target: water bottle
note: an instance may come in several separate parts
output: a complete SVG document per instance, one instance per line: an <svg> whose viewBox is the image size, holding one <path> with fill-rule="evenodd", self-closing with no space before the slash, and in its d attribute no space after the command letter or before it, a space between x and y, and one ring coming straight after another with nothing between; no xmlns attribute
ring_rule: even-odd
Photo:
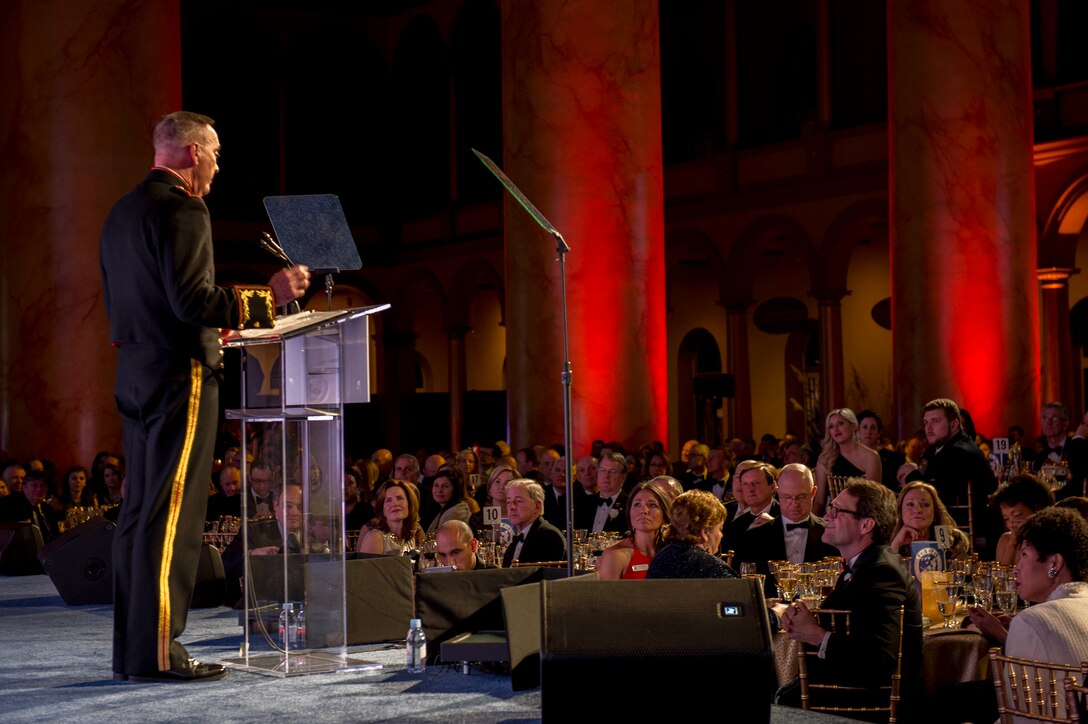
<svg viewBox="0 0 1088 724"><path fill-rule="evenodd" d="M427 649L426 636L421 626L421 620L413 617L410 621L410 626L406 638L407 672L412 673L423 673L426 667Z"/></svg>
<svg viewBox="0 0 1088 724"><path fill-rule="evenodd" d="M296 645L298 649L305 649L307 646L307 634L305 612L300 602L298 609L296 620Z"/></svg>
<svg viewBox="0 0 1088 724"><path fill-rule="evenodd" d="M287 650L292 650L298 647L298 619L294 610L294 604L291 602L285 602L282 606L279 618L279 633L280 647Z"/></svg>

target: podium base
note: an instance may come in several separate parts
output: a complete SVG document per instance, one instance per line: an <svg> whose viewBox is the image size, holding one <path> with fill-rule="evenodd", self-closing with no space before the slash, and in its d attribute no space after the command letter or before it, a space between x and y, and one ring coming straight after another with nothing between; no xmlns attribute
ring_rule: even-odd
<svg viewBox="0 0 1088 724"><path fill-rule="evenodd" d="M229 668L282 678L324 673L366 673L380 671L384 666L379 663L353 658L334 652L311 651L287 654L273 653L225 659L218 662Z"/></svg>

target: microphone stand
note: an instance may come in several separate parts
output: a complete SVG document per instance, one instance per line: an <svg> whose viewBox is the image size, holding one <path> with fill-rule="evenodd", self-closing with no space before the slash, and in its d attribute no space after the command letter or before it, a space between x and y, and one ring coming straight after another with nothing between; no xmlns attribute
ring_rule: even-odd
<svg viewBox="0 0 1088 724"><path fill-rule="evenodd" d="M564 438L567 482L565 495L566 501L566 521L567 569L568 578L574 575L574 548L573 541L574 519L574 497L572 492L571 467L570 463L573 458L572 423L572 371L569 352L568 323L568 311L565 272L565 255L570 252L570 248L560 232L553 226L524 194L489 157L475 149L470 149L538 224L556 241L560 274L561 308L564 361L561 372L564 406Z"/></svg>

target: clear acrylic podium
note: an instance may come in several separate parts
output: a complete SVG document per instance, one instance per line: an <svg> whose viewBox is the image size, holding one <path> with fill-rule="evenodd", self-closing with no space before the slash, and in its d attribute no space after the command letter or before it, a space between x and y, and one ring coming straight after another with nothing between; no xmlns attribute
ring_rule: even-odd
<svg viewBox="0 0 1088 724"><path fill-rule="evenodd" d="M238 419L245 452L254 454L252 463L242 454L242 530L244 558L243 601L243 640L238 657L222 661L225 666L281 677L320 673L379 669L381 665L347 657L346 561L343 510L344 474L344 404L369 401L369 315L388 309L387 305L322 312L306 312L278 319L273 329L235 331L224 339L224 346L242 348L241 409L226 411L228 419ZM260 469L261 482L249 478Z"/></svg>

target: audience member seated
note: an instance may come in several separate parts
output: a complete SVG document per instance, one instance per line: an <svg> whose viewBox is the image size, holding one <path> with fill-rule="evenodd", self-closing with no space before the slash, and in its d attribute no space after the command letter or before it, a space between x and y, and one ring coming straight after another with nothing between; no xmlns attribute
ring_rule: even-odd
<svg viewBox="0 0 1088 724"><path fill-rule="evenodd" d="M724 505L710 493L702 490L693 490L683 493L674 500L669 511L670 522L664 543L652 560L646 575L646 579L711 578L737 578L736 574L717 554L722 538L722 527L726 520L726 511Z"/></svg>
<svg viewBox="0 0 1088 724"><path fill-rule="evenodd" d="M512 467L505 465L495 465L488 475L486 488L487 496L484 502L484 507L500 507L500 517L505 514L506 504L506 486L509 481L517 477L517 471ZM483 509L470 517L468 524L471 530L478 535L485 531L485 526L483 522Z"/></svg>
<svg viewBox="0 0 1088 724"><path fill-rule="evenodd" d="M1019 597L1033 604L1012 618L999 619L980 608L971 609L971 620L985 633L998 640L1005 639L1005 655L1050 663L1078 665L1088 659L1088 522L1075 510L1053 507L1035 513L1019 527L1018 536L1020 543L1015 571L1016 584ZM1007 628L1007 639L1000 632Z"/></svg>
<svg viewBox="0 0 1088 724"><path fill-rule="evenodd" d="M361 489L360 475L354 468L349 468L345 471L344 488L344 526L346 531L360 531L375 515L374 509Z"/></svg>
<svg viewBox="0 0 1088 724"><path fill-rule="evenodd" d="M963 558L969 553L970 543L966 534L959 529L933 486L921 481L914 481L906 485L899 494L897 503L899 512L898 523L892 537L890 548L901 556L911 557L911 543L918 541L936 541L936 534L932 527L936 524L950 527L953 544L946 555L952 558Z"/></svg>
<svg viewBox="0 0 1088 724"><path fill-rule="evenodd" d="M329 555L333 552L334 548L342 551L342 546L334 546L334 541L330 516L324 515L316 515L311 513L307 521L307 542L305 552L312 555Z"/></svg>
<svg viewBox="0 0 1088 724"><path fill-rule="evenodd" d="M793 563L814 562L829 556L838 556L838 551L822 541L825 524L823 520L811 513L816 490L812 471L802 464L792 463L783 467L778 476L777 491L781 514L770 523L745 531L741 536L735 553L734 562L754 562L759 573L768 574L768 562L772 560L788 560Z"/></svg>
<svg viewBox="0 0 1088 724"><path fill-rule="evenodd" d="M273 517L247 520L247 532L250 555L300 554L305 552L302 535L302 486L289 482L285 487L277 487L273 494ZM244 548L242 535L236 535L221 555L227 582L236 581L244 575Z"/></svg>
<svg viewBox="0 0 1088 724"><path fill-rule="evenodd" d="M858 419L850 408L841 408L828 413L825 425L825 434L821 443L821 451L817 462L815 479L817 491L814 502L814 510L818 515L823 512L829 496L827 477L832 476L859 477L878 481L882 479L881 461L877 452L862 444L857 436Z"/></svg>
<svg viewBox="0 0 1088 724"><path fill-rule="evenodd" d="M794 640L819 648L819 658L816 676L828 683L851 686L874 687L888 684L897 664L900 636L899 607L905 606L902 635L901 706L906 709L919 688L922 640L920 607L915 586L899 556L886 546L897 519L895 496L888 488L874 481L856 478L848 481L844 490L828 505L824 541L836 547L846 562L845 571L821 607L851 612L849 630L827 631L803 602L775 606L783 629ZM800 705L799 685L795 682L779 690L778 703L794 706Z"/></svg>
<svg viewBox="0 0 1088 724"><path fill-rule="evenodd" d="M0 479L0 498L8 496L10 492L7 486L6 481L5 483L1 477Z"/></svg>
<svg viewBox="0 0 1088 724"><path fill-rule="evenodd" d="M733 479L736 498L732 505L725 505L727 512L731 507L737 512L725 529L721 552L734 551L741 545L741 540L745 532L773 522L780 514L780 505L774 498L777 488L775 469L771 466L755 460L745 460L738 464Z"/></svg>
<svg viewBox="0 0 1088 724"><path fill-rule="evenodd" d="M57 529L43 505L49 489L43 471L31 471L25 475L20 492L10 494L0 500L0 522L28 522L37 526L41 532L43 541L47 543L57 535Z"/></svg>
<svg viewBox="0 0 1088 724"><path fill-rule="evenodd" d="M881 477L879 481L894 491L900 487L897 480L897 474L899 470L906 461L904 454L890 449L882 444L883 421L875 411L867 409L857 413L858 427L858 440L865 446L877 452L881 463Z"/></svg>
<svg viewBox="0 0 1088 724"><path fill-rule="evenodd" d="M26 475L25 468L15 460L8 460L3 467L2 476L10 495L21 492Z"/></svg>
<svg viewBox="0 0 1088 724"><path fill-rule="evenodd" d="M999 538L995 553L995 562L1004 565L1012 565L1016 562L1019 545L1016 537L1018 529L1032 514L1054 504L1054 496L1046 485L1033 475L1020 474L1013 476L990 497L990 506L1000 511L1006 530Z"/></svg>
<svg viewBox="0 0 1088 724"><path fill-rule="evenodd" d="M379 487L376 502L378 517L361 533L355 550L364 553L402 556L420 548L427 538L419 524L419 499L415 486L408 482L393 479L385 482Z"/></svg>
<svg viewBox="0 0 1088 724"><path fill-rule="evenodd" d="M503 558L503 567L510 567L513 562L528 563L557 561L566 558L567 553L565 537L560 530L542 518L544 492L540 484L530 479L518 478L507 483L507 517L518 532L507 548Z"/></svg>
<svg viewBox="0 0 1088 724"><path fill-rule="evenodd" d="M650 478L662 476L672 476L672 464L667 454L662 451L655 451L650 457L647 464L647 473Z"/></svg>
<svg viewBox="0 0 1088 724"><path fill-rule="evenodd" d="M684 492L681 484L674 478L668 475L659 475L647 481L658 489L670 504L680 495Z"/></svg>
<svg viewBox="0 0 1088 724"><path fill-rule="evenodd" d="M710 472L706 464L710 453L709 446L698 443L689 448L687 459L687 470L678 478L685 490L698 489L708 490L713 483L708 483Z"/></svg>
<svg viewBox="0 0 1088 724"><path fill-rule="evenodd" d="M242 479L240 468L233 465L225 465L219 470L217 492L209 498L206 516L206 520L213 521L225 516L236 517L241 517L241 501Z"/></svg>
<svg viewBox="0 0 1088 724"><path fill-rule="evenodd" d="M104 502L111 505L119 505L123 498L122 485L124 474L123 470L118 464L108 463L104 465L102 470L103 482L106 492L106 499Z"/></svg>
<svg viewBox="0 0 1088 724"><path fill-rule="evenodd" d="M669 522L670 500L656 487L649 482L640 483L631 491L627 513L627 525L632 534L608 548L597 562L596 570L600 580L635 579L644 579L657 550L661 545Z"/></svg>
<svg viewBox="0 0 1088 724"><path fill-rule="evenodd" d="M625 513L626 495L623 489L627 474L626 457L622 454L617 452L603 453L597 468L598 495L583 498L583 513L575 518L586 524L576 526L586 528L592 532L626 532L626 518Z"/></svg>
<svg viewBox="0 0 1088 724"><path fill-rule="evenodd" d="M275 476L272 466L268 461L262 458L256 458L248 469L249 483L247 516L252 519L259 519L271 517L273 513L272 505L273 501L273 483Z"/></svg>
<svg viewBox="0 0 1088 724"><path fill-rule="evenodd" d="M82 466L72 466L66 472L60 490L60 498L64 517L72 509L77 507L94 508L100 506L93 490L88 486L89 478L87 469Z"/></svg>
<svg viewBox="0 0 1088 724"><path fill-rule="evenodd" d="M467 523L472 514L464 476L459 468L447 466L441 469L432 484L432 497L435 504L434 515L427 527L427 536L433 536L441 525L450 520L459 520Z"/></svg>
<svg viewBox="0 0 1088 724"><path fill-rule="evenodd" d="M1088 521L1088 497L1078 496L1072 496L1059 501L1055 505L1055 507L1068 508L1075 510Z"/></svg>
<svg viewBox="0 0 1088 724"><path fill-rule="evenodd" d="M558 528L566 530L567 524L567 505L566 500L567 483L570 471L569 467L564 456L559 456L553 460L549 470L549 482L542 485L545 492L544 511L544 518Z"/></svg>
<svg viewBox="0 0 1088 724"><path fill-rule="evenodd" d="M484 563L477 554L478 544L468 524L458 520L450 520L441 525L437 530L436 539L436 557L440 566L451 566L458 571L493 569L497 566Z"/></svg>

